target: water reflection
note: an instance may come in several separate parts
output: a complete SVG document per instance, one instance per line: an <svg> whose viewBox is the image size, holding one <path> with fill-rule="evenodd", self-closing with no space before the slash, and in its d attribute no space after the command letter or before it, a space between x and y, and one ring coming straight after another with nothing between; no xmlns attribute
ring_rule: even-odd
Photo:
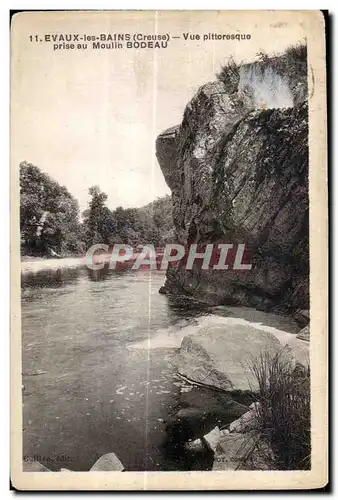
<svg viewBox="0 0 338 500"><path fill-rule="evenodd" d="M109 263L106 263L102 269L92 270L86 267L86 271L88 279L92 281L100 281L112 278L117 279L122 278L127 275L132 274L130 275L137 274L129 268L122 268L117 270L109 269Z"/></svg>
<svg viewBox="0 0 338 500"><path fill-rule="evenodd" d="M163 470L170 466L164 447L166 432L163 422L175 406L180 396L180 387L174 384L175 369L171 366L174 349L129 350L128 346L138 341L147 342L160 330L172 326L183 314L179 306L158 292L164 280L164 273L158 272L104 269L93 271L83 267L48 269L22 273L22 357L24 390L23 395L23 448L26 455L33 456L37 454L52 458L52 462L46 465L55 470L64 467L74 470L88 470L100 454L115 452L128 470ZM62 454L69 457L70 463L58 463L54 457Z"/></svg>
<svg viewBox="0 0 338 500"><path fill-rule="evenodd" d="M24 432L23 437L24 454L31 456L38 454L52 458L52 462L46 465L55 470L64 467L74 470L88 470L101 454L115 452L127 470L170 470L209 469L210 456L188 455L181 444L168 442L165 421L179 406L182 396L173 361L176 349L165 345L149 350L149 344L160 331L165 339L200 315L209 313L209 307L180 297L168 297L158 293L165 277L163 272L125 269L111 270L107 267L94 272L83 266L72 268L47 269L22 274L22 313L24 406L23 411ZM62 455L69 457L70 462L58 463L56 457ZM142 343L145 347L134 350L135 343Z"/></svg>
<svg viewBox="0 0 338 500"><path fill-rule="evenodd" d="M198 316L211 314L212 310L211 306L181 295L167 295L168 305L168 313L173 322L183 319L187 319L194 318Z"/></svg>
<svg viewBox="0 0 338 500"><path fill-rule="evenodd" d="M69 283L76 283L80 276L82 272L81 268L63 268L61 267L57 269L45 269L38 271L29 271L21 274L21 288L42 288L51 287L60 288L64 286Z"/></svg>

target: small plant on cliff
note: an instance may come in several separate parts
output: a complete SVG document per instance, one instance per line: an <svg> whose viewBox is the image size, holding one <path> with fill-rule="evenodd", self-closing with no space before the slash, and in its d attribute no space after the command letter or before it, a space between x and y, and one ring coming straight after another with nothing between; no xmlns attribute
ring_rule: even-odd
<svg viewBox="0 0 338 500"><path fill-rule="evenodd" d="M231 56L226 64L222 67L221 72L217 74L217 78L224 84L227 93L231 94L237 91L240 78L240 65L237 65L232 56Z"/></svg>
<svg viewBox="0 0 338 500"><path fill-rule="evenodd" d="M261 438L267 442L272 452L269 456L268 461L273 456L272 469L291 470L298 470L311 469L311 432L310 409L310 371L299 365L295 366L287 351L283 350L274 355L264 353L250 364L251 371L258 384L258 399L260 403L256 409L256 416L258 423L258 432Z"/></svg>
<svg viewBox="0 0 338 500"><path fill-rule="evenodd" d="M268 55L265 51L261 50L262 51L259 51L256 55L260 61L265 62L267 62L269 60L269 56Z"/></svg>
<svg viewBox="0 0 338 500"><path fill-rule="evenodd" d="M285 56L291 61L296 62L294 63L299 62L301 63L306 62L307 58L307 46L305 42L299 42L298 44L292 45L287 48L285 52Z"/></svg>
<svg viewBox="0 0 338 500"><path fill-rule="evenodd" d="M283 72L289 75L298 75L298 81L302 81L302 75L306 76L307 72L307 47L306 43L297 43L299 44L292 45L288 47L282 56L280 62L278 62L278 58L274 58L275 63L277 67L277 71ZM304 82L305 85L305 79Z"/></svg>

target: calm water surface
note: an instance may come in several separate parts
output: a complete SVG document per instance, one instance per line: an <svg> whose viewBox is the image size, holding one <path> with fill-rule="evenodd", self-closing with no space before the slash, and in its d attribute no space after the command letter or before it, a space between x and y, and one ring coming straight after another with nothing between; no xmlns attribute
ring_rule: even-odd
<svg viewBox="0 0 338 500"><path fill-rule="evenodd" d="M54 471L64 467L74 470L88 470L103 453L115 452L127 470L168 470L180 468L179 459L167 454L165 446L166 436L164 421L173 410L178 401L182 384L177 377L171 362L175 350L166 347L153 349L133 349L133 343L149 343L159 330L181 325L202 312L195 308L179 307L157 292L164 281L164 273L144 271L114 272L94 272L82 267L22 273L22 324L23 346L23 441L24 455L36 458Z"/></svg>

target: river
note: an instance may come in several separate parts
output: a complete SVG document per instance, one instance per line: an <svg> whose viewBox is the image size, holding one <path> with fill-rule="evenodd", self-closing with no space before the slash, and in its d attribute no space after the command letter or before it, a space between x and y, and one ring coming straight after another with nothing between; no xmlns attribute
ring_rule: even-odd
<svg viewBox="0 0 338 500"><path fill-rule="evenodd" d="M165 421L178 407L184 396L187 404L202 405L202 410L223 407L226 403L219 392L189 386L176 375L172 360L184 334L194 333L197 324L208 324L209 320L216 321L249 322L253 327L264 328L288 340L297 327L289 319L242 308L216 308L218 316L210 315L210 309L197 303L177 302L157 292L166 278L163 271L91 271L75 260L46 261L25 263L21 277L22 291L23 452L25 457L35 458L52 470L65 468L76 471L87 471L102 454L114 452L127 470L164 470L209 469L213 462L189 458L179 449L168 448ZM228 417L225 413L223 421L217 420L209 422L210 427L224 423Z"/></svg>
<svg viewBox="0 0 338 500"><path fill-rule="evenodd" d="M93 272L84 267L50 267L44 264L39 272L36 264L34 271L27 269L22 274L22 327L23 357L22 361L23 383L23 444L24 456L34 457L51 469L58 470L63 467L73 470L88 470L100 455L114 451L127 470L172 470L180 467L175 457L168 457L164 444L166 437L164 421L177 404L184 383L177 377L171 363L174 350L170 344L170 332L184 325L201 312L198 308L179 307L157 292L164 281L164 272L135 271L123 272ZM167 343L152 350L151 339L161 331L168 332Z"/></svg>

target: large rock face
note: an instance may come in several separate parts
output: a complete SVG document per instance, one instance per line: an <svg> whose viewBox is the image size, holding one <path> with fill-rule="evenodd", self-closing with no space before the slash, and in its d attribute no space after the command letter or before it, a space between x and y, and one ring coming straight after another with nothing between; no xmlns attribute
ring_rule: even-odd
<svg viewBox="0 0 338 500"><path fill-rule="evenodd" d="M256 109L238 92L228 93L224 82L218 81L202 86L186 108L182 124L166 131L156 139L157 157L167 183L172 190L173 204L173 217L178 241L184 245L214 243L244 243L250 254L253 266L251 271L215 270L201 270L195 267L189 272L184 266L168 269L166 286L167 291L181 290L214 304L240 304L268 310L274 308L284 310L308 309L309 294L308 275L308 183L307 104L297 96L294 107L283 109Z"/></svg>

